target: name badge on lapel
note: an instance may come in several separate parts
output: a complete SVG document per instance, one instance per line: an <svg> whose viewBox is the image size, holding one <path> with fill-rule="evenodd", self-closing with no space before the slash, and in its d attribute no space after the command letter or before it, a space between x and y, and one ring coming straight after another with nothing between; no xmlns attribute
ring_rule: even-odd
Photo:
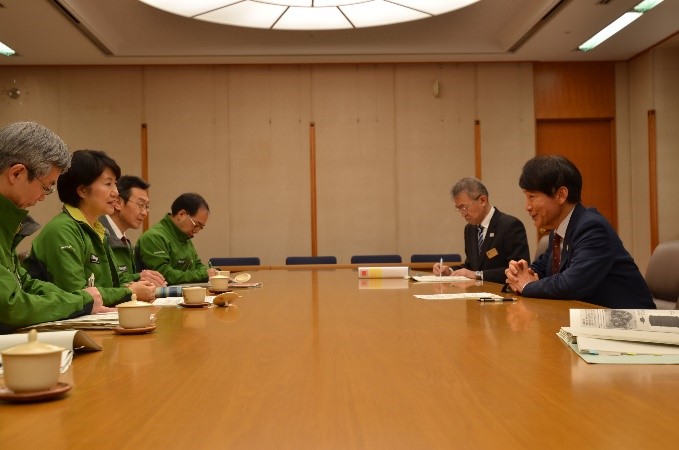
<svg viewBox="0 0 679 450"><path fill-rule="evenodd" d="M91 254L89 259L90 263L95 264L100 264L100 260L98 256L94 254Z"/></svg>
<svg viewBox="0 0 679 450"><path fill-rule="evenodd" d="M497 256L498 254L498 250L497 252L496 248L492 248L486 252L486 255L488 259L491 259Z"/></svg>
<svg viewBox="0 0 679 450"><path fill-rule="evenodd" d="M118 267L118 272L122 273L126 273L128 270L127 266L126 265L122 265Z"/></svg>

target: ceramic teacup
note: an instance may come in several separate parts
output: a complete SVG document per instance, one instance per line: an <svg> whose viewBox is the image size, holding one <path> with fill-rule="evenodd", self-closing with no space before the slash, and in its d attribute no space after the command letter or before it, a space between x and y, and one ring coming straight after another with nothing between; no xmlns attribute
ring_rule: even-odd
<svg viewBox="0 0 679 450"><path fill-rule="evenodd" d="M183 287L182 293L185 303L190 304L199 304L205 302L206 292L206 288L202 287L197 287Z"/></svg>
<svg viewBox="0 0 679 450"><path fill-rule="evenodd" d="M149 326L151 319L151 314L154 306L150 303L141 301L133 300L123 303L117 305L120 326L127 329L138 328L143 328Z"/></svg>
<svg viewBox="0 0 679 450"><path fill-rule="evenodd" d="M45 391L56 385L59 379L62 353L64 349L60 347L37 341L37 331L32 329L28 336L28 342L2 351L2 356L4 376L4 382L9 389L16 393Z"/></svg>
<svg viewBox="0 0 679 450"><path fill-rule="evenodd" d="M210 278L210 286L212 290L219 290L221 291L228 290L230 280L228 276L217 275Z"/></svg>
<svg viewBox="0 0 679 450"><path fill-rule="evenodd" d="M230 271L226 270L219 270L217 273L217 275L222 276L229 278L230 276Z"/></svg>

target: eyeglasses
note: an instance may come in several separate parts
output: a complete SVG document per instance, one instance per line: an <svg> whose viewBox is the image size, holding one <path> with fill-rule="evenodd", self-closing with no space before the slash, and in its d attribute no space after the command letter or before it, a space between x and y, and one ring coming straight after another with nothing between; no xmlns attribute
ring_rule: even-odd
<svg viewBox="0 0 679 450"><path fill-rule="evenodd" d="M40 179L36 177L36 178L42 187L45 197L55 192L55 186L51 186L51 187L46 186Z"/></svg>
<svg viewBox="0 0 679 450"><path fill-rule="evenodd" d="M196 229L201 230L205 228L205 225L203 224L197 223L192 219L190 215L187 214L187 216L193 225L195 230Z"/></svg>
<svg viewBox="0 0 679 450"><path fill-rule="evenodd" d="M141 211L145 210L148 212L151 208L150 203L145 203L137 201L133 201L131 200L129 201L135 204L139 207Z"/></svg>
<svg viewBox="0 0 679 450"><path fill-rule="evenodd" d="M474 203L479 200L480 196L479 196L470 203L469 205L455 206L455 210L460 213L463 214L467 214L469 210L473 204Z"/></svg>
<svg viewBox="0 0 679 450"><path fill-rule="evenodd" d="M34 171L26 166L25 166L30 177L28 178L33 177L38 180L43 190L45 196L47 196L55 192L55 186L53 186L49 187L44 184L42 180L40 180L36 175L35 177Z"/></svg>

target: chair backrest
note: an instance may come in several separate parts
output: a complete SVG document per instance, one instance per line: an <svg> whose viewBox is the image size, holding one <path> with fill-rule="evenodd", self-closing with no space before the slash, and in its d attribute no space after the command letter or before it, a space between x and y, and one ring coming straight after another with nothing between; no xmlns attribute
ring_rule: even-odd
<svg viewBox="0 0 679 450"><path fill-rule="evenodd" d="M259 257L216 257L214 258L210 258L209 262L211 266L257 266L261 264Z"/></svg>
<svg viewBox="0 0 679 450"><path fill-rule="evenodd" d="M549 244L549 234L545 234L547 235L542 236L539 241L537 245L537 249L536 250L534 259L538 259L543 253L545 253Z"/></svg>
<svg viewBox="0 0 679 450"><path fill-rule="evenodd" d="M679 240L674 240L661 243L656 247L652 254L647 267L645 278L653 296L657 306L663 309L674 309L679 295Z"/></svg>
<svg viewBox="0 0 679 450"><path fill-rule="evenodd" d="M412 254L411 257L411 262L416 263L434 263L439 262L442 257L444 262L462 262L461 254Z"/></svg>
<svg viewBox="0 0 679 450"><path fill-rule="evenodd" d="M400 255L394 254L392 255L355 255L351 257L351 264L377 263L402 263L402 259Z"/></svg>
<svg viewBox="0 0 679 450"><path fill-rule="evenodd" d="M318 264L337 264L337 260L335 256L290 256L286 258L286 265L295 265Z"/></svg>

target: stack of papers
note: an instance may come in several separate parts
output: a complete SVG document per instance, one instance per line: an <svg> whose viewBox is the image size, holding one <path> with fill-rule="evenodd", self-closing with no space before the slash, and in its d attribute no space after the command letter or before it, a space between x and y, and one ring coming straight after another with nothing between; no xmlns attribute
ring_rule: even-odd
<svg viewBox="0 0 679 450"><path fill-rule="evenodd" d="M119 326L117 310L116 312L103 313L91 315L87 315L75 318L37 324L26 328L28 329L47 330L93 330L112 329Z"/></svg>
<svg viewBox="0 0 679 450"><path fill-rule="evenodd" d="M597 363L597 362L625 364L679 364L679 310L631 310L609 309L570 309L570 326L561 328L557 335L563 340L587 362Z"/></svg>

